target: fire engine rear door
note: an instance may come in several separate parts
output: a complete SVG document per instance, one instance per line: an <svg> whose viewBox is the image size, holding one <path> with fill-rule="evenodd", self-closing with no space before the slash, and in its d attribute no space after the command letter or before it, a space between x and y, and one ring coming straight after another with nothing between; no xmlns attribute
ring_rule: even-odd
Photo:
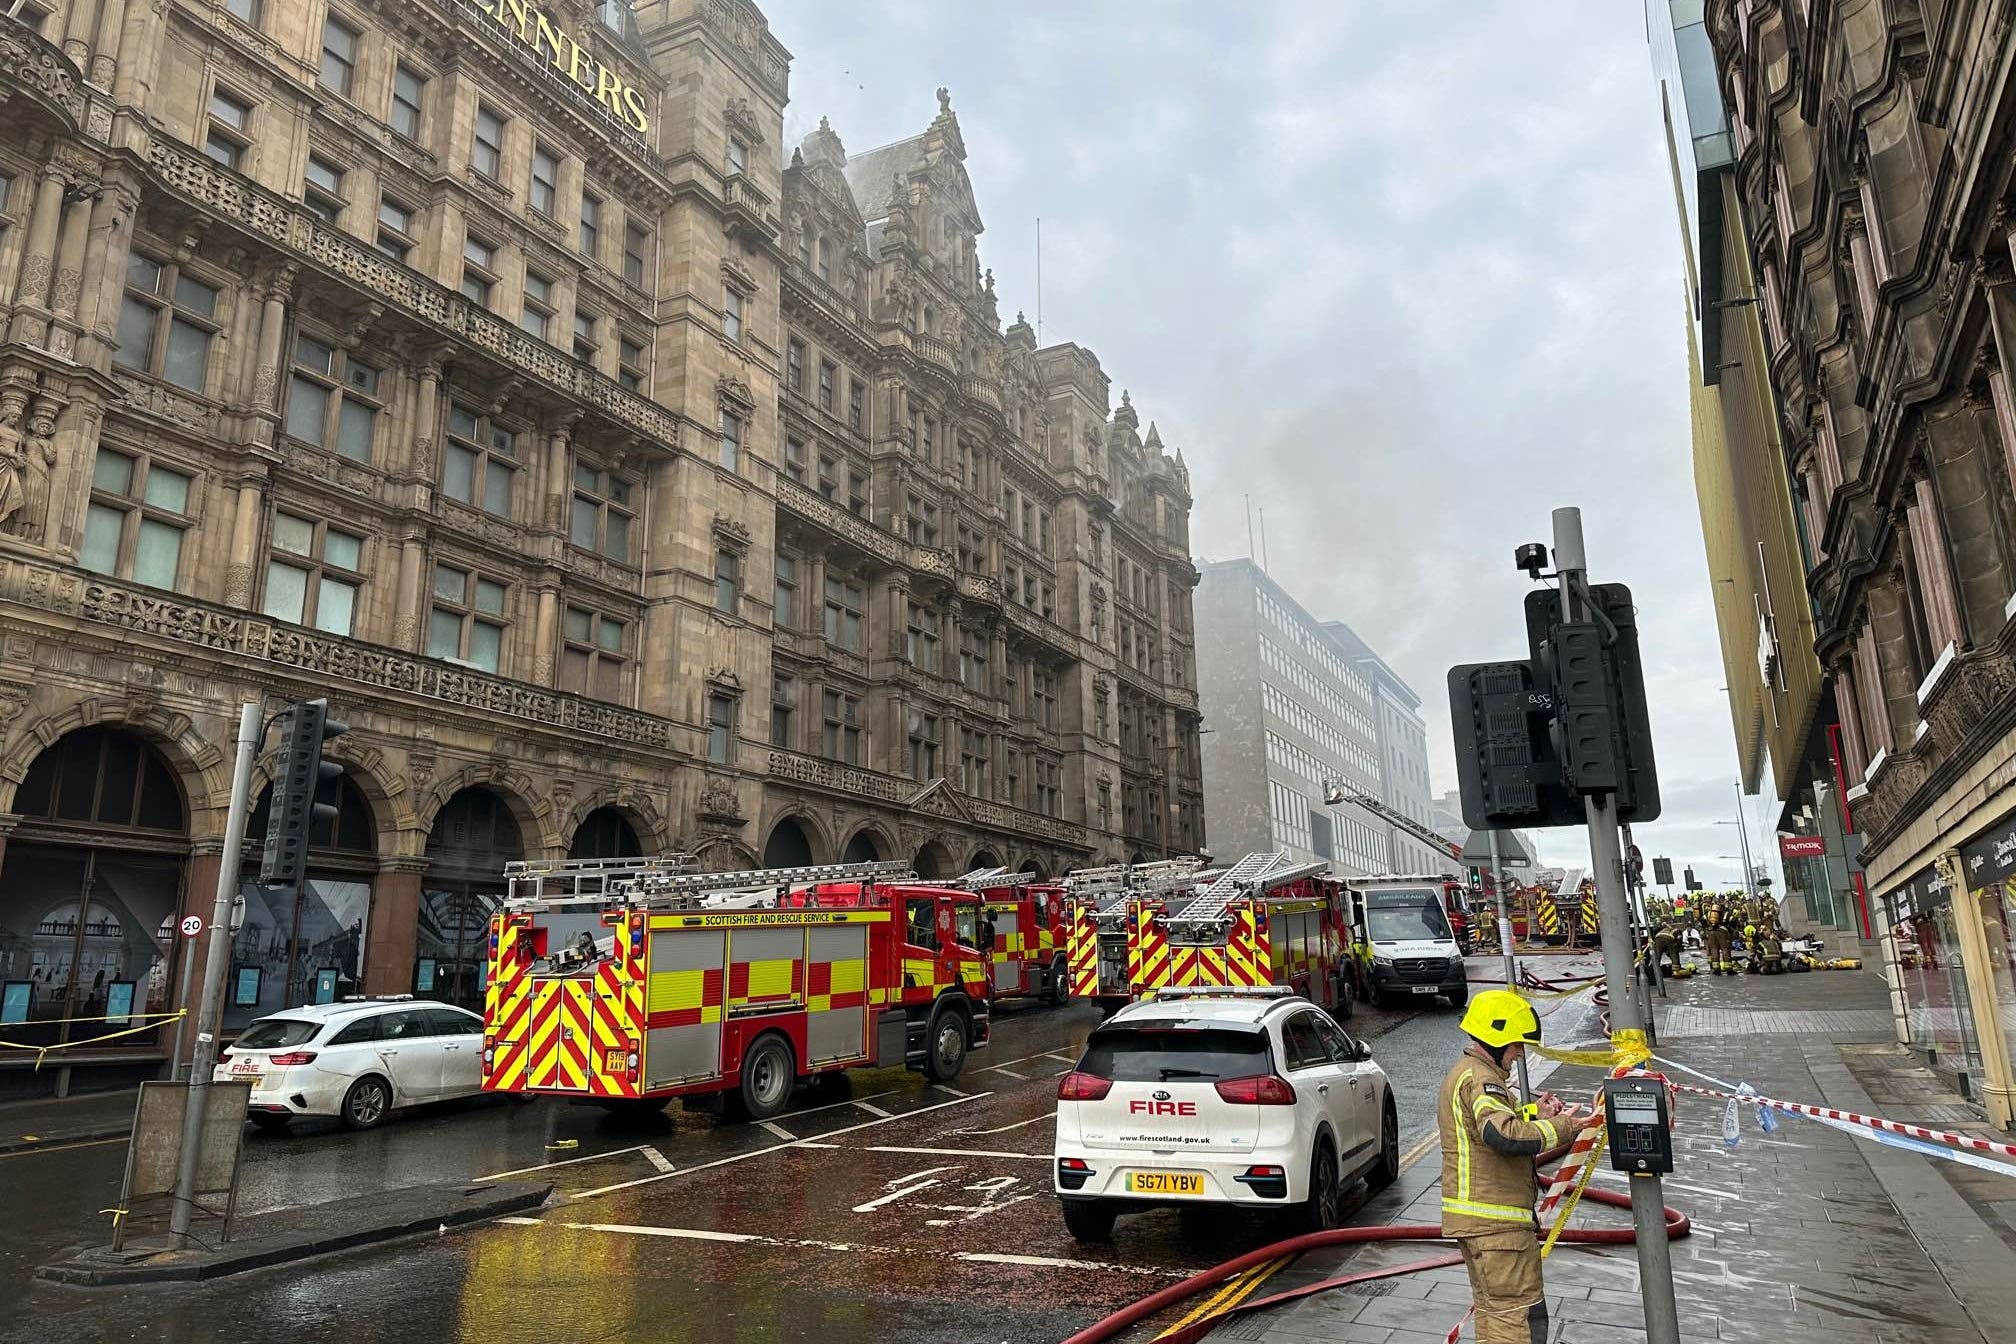
<svg viewBox="0 0 2016 1344"><path fill-rule="evenodd" d="M996 992L1002 994L1019 994L1028 990L1025 959L1028 954L1024 948L1019 909L1011 907L991 908L995 926L995 939L992 957ZM1026 935L1033 939L1033 931Z"/></svg>
<svg viewBox="0 0 2016 1344"><path fill-rule="evenodd" d="M721 1036L726 992L726 932L719 928L657 929L650 934L650 962L645 994L647 1022L644 1080L647 1087L659 1087L720 1076L722 1052Z"/></svg>

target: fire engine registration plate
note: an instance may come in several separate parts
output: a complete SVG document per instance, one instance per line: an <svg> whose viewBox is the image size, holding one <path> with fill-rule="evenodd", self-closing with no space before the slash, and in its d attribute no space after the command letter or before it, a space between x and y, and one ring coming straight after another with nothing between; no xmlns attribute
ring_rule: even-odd
<svg viewBox="0 0 2016 1344"><path fill-rule="evenodd" d="M623 1073L626 1065L625 1053L621 1048L605 1049L604 1071L608 1073Z"/></svg>
<svg viewBox="0 0 2016 1344"><path fill-rule="evenodd" d="M1166 1195L1203 1195L1204 1182L1202 1173L1137 1171L1126 1173L1125 1188L1131 1193Z"/></svg>

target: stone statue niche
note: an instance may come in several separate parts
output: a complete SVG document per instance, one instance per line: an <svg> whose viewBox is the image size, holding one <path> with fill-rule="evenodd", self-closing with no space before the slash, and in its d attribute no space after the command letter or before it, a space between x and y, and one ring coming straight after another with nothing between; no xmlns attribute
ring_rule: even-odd
<svg viewBox="0 0 2016 1344"><path fill-rule="evenodd" d="M45 401L38 401L31 415L28 392L17 387L0 392L0 534L31 539L40 535L49 504L55 456L55 409Z"/></svg>

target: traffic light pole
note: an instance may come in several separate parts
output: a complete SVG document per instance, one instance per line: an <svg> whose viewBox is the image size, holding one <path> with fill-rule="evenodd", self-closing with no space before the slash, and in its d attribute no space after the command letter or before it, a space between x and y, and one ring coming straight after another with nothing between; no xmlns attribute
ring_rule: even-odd
<svg viewBox="0 0 2016 1344"><path fill-rule="evenodd" d="M1601 937L1610 1007L1613 1045L1644 1043L1648 1009L1639 982L1633 974L1629 906L1625 891L1624 861L1613 794L1586 794L1585 807L1601 923ZM1630 1175L1630 1191L1648 1344L1679 1344L1677 1311L1660 1176L1655 1173ZM1565 507L1553 510L1554 560L1562 588L1563 616L1570 622L1586 620L1587 563L1579 508Z"/></svg>
<svg viewBox="0 0 2016 1344"><path fill-rule="evenodd" d="M170 1218L170 1240L173 1250L188 1248L202 1145L207 1091L215 1065L222 1004L222 992L230 955L232 905L238 891L252 767L264 730L258 703L241 705L234 770L212 917L207 931L208 943L186 1101L176 1184Z"/></svg>
<svg viewBox="0 0 2016 1344"><path fill-rule="evenodd" d="M1517 988L1517 963L1514 951L1514 937L1500 864L1498 834L1495 828L1487 832L1492 877L1505 980L1508 989ZM1530 1103L1533 1097L1526 1060L1523 1051L1516 1060L1522 1103Z"/></svg>

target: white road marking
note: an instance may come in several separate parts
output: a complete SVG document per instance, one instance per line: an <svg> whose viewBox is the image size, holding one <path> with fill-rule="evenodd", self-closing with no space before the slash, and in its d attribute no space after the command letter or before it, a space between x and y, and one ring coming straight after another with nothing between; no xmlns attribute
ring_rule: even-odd
<svg viewBox="0 0 2016 1344"><path fill-rule="evenodd" d="M959 1098L965 1098L970 1095L941 1083L932 1083L929 1088L946 1093Z"/></svg>
<svg viewBox="0 0 2016 1344"><path fill-rule="evenodd" d="M852 1104L872 1114L883 1117L892 1117L893 1113L864 1101L857 1101Z"/></svg>
<svg viewBox="0 0 2016 1344"><path fill-rule="evenodd" d="M1052 1159L1049 1154L1032 1154L993 1150L972 1150L908 1146L869 1146L864 1151L902 1154L1031 1160L1047 1162Z"/></svg>
<svg viewBox="0 0 2016 1344"><path fill-rule="evenodd" d="M796 1142L798 1137L774 1122L768 1120L759 1122L759 1126L779 1139L789 1142Z"/></svg>
<svg viewBox="0 0 2016 1344"><path fill-rule="evenodd" d="M471 1179L482 1181L496 1180L570 1165L619 1157L635 1153L651 1151L648 1145L638 1145L633 1147L554 1161L502 1172L478 1176Z"/></svg>
<svg viewBox="0 0 2016 1344"><path fill-rule="evenodd" d="M997 1072L1019 1080L1027 1081L1028 1075L1016 1072L1004 1066L993 1066L989 1069L983 1070L981 1072Z"/></svg>
<svg viewBox="0 0 2016 1344"><path fill-rule="evenodd" d="M852 1254L898 1256L913 1259L922 1254L960 1261L1005 1264L1173 1279L1188 1278L1188 1271L1166 1269L1154 1266L980 1252L949 1253L922 1251L915 1246L899 1247L805 1239L776 1238L764 1235L642 1225L575 1222L558 1222L545 1225L561 1229L794 1249L813 1249ZM541 1222L537 1220L505 1218L499 1222Z"/></svg>
<svg viewBox="0 0 2016 1344"><path fill-rule="evenodd" d="M866 1099L851 1099L798 1110L786 1112L786 1118L793 1118L851 1106L856 1107L884 1116L890 1113L867 1103L877 1098L896 1095L898 1089L890 1089L882 1092L870 1094Z"/></svg>
<svg viewBox="0 0 2016 1344"><path fill-rule="evenodd" d="M1064 1054L1061 1052L1052 1051L1048 1052L1038 1057L1054 1059L1073 1065L1077 1062L1076 1057Z"/></svg>
<svg viewBox="0 0 2016 1344"><path fill-rule="evenodd" d="M803 1140L790 1143L779 1143L669 1172L660 1173L568 1195L569 1202L576 1202L752 1159L803 1145ZM869 1121L831 1131L821 1137L827 1139L991 1096L991 1091L970 1096L961 1096L951 1101L938 1103L900 1114Z"/></svg>
<svg viewBox="0 0 2016 1344"><path fill-rule="evenodd" d="M809 1149L816 1149L839 1150L843 1145L811 1140L799 1140L796 1146Z"/></svg>
<svg viewBox="0 0 2016 1344"><path fill-rule="evenodd" d="M907 1179L913 1182L888 1193L854 1207L851 1211L857 1214L869 1213L879 1208L939 1184L935 1177L918 1181L913 1177ZM934 1171L948 1170L951 1168L933 1168Z"/></svg>
<svg viewBox="0 0 2016 1344"><path fill-rule="evenodd" d="M524 1226L543 1226L545 1220L539 1218L511 1215L499 1217L491 1221L501 1224Z"/></svg>
<svg viewBox="0 0 2016 1344"><path fill-rule="evenodd" d="M641 1148L642 1154L659 1172L669 1174L676 1170L676 1166L655 1147L646 1145Z"/></svg>
<svg viewBox="0 0 2016 1344"><path fill-rule="evenodd" d="M954 1130L949 1133L956 1135L969 1135L978 1136L1002 1133L1037 1123L1056 1120L1054 1110L1024 1120L993 1128L976 1130Z"/></svg>

